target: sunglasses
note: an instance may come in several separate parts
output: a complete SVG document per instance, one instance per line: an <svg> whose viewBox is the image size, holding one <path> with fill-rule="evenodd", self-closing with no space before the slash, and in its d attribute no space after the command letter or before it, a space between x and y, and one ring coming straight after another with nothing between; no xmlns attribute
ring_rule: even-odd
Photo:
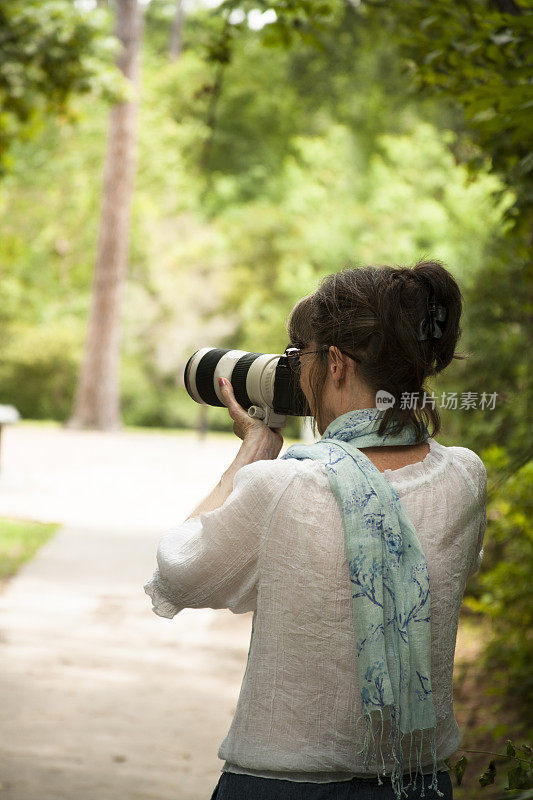
<svg viewBox="0 0 533 800"><path fill-rule="evenodd" d="M298 373L301 367L300 357L303 355L313 354L326 352L329 350L329 346L325 346L317 350L303 352L304 348L300 348L289 346L285 350L284 355L287 359L289 367L294 373ZM340 352L357 362L360 363L361 360L355 357L351 354L339 348Z"/></svg>

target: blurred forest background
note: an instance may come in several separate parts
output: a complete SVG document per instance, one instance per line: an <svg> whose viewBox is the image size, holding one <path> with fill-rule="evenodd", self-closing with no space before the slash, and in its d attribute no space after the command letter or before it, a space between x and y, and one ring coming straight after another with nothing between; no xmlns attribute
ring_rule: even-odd
<svg viewBox="0 0 533 800"><path fill-rule="evenodd" d="M453 364L429 387L435 392L496 393L495 407L444 409L442 443L466 446L479 454L488 468L488 521L483 569L469 585L464 621L480 645L455 679L464 750L502 751L507 737L518 745L531 739L533 712L533 646L531 590L533 570L530 397L532 185L531 3L527 0L375 0L227 0L215 6L191 0L115 0L0 0L0 338L0 402L15 405L25 419L58 421L76 427L114 429L121 425L184 428L199 425L200 409L186 396L181 375L190 354L205 345L281 353L287 344L284 322L295 301L315 289L320 277L348 266L371 264L411 265L423 257L440 258L457 279L465 298L461 351L470 358ZM502 797L506 767L515 767L514 786L527 788L526 763L498 761L497 787L480 788L476 776L491 757L469 753L471 778L457 798ZM225 409L208 409L209 428L231 431ZM97 383L105 394L90 397L86 387Z"/></svg>

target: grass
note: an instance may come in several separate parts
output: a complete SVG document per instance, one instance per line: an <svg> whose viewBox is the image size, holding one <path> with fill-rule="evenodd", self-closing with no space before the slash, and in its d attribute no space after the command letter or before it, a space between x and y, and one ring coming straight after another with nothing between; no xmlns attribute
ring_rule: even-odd
<svg viewBox="0 0 533 800"><path fill-rule="evenodd" d="M16 574L22 564L30 560L38 550L56 531L60 527L59 523L44 523L28 520L0 518L0 586L4 584L9 578Z"/></svg>

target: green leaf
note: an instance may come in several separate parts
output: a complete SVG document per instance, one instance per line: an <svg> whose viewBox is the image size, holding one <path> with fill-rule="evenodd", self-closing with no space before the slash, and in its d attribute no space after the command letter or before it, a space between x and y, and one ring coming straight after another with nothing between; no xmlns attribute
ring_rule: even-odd
<svg viewBox="0 0 533 800"><path fill-rule="evenodd" d="M508 789L526 789L533 788L533 772L524 768L521 764L519 764L508 771Z"/></svg>
<svg viewBox="0 0 533 800"><path fill-rule="evenodd" d="M464 756L463 756L452 766L450 759L446 759L445 762L449 768L455 775L457 781L457 785L460 786L463 778L466 767L468 763L468 759Z"/></svg>
<svg viewBox="0 0 533 800"><path fill-rule="evenodd" d="M495 778L496 774L496 768L495 759L491 760L487 769L479 778L479 782L481 786L486 786L494 783Z"/></svg>
<svg viewBox="0 0 533 800"><path fill-rule="evenodd" d="M516 755L516 750L511 740L507 740L506 749L506 754L510 757L515 757Z"/></svg>

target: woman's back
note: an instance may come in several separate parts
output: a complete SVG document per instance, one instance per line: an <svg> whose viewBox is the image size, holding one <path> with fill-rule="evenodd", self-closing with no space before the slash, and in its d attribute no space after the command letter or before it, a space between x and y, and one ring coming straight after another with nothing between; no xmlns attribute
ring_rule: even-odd
<svg viewBox="0 0 533 800"><path fill-rule="evenodd" d="M254 633L246 672L232 726L218 753L228 771L314 782L340 780L362 774L362 724L356 729L361 710L357 671L352 599L341 514L321 462L289 460L261 461L242 469L235 480L234 502L204 517L204 533L210 524L235 532L238 526L250 545L242 550L243 564L233 563L236 576L234 596L223 603L237 612L254 610ZM461 602L467 578L477 567L486 520L486 473L483 463L474 452L462 447L445 447L429 438L430 451L423 461L383 473L393 486L414 525L428 563L431 590L432 686L437 725L437 756L440 764L459 747L460 737L452 706L453 657ZM421 763L431 770L431 751L423 747ZM384 752L386 770L393 767ZM243 519L243 508L253 508Z"/></svg>

